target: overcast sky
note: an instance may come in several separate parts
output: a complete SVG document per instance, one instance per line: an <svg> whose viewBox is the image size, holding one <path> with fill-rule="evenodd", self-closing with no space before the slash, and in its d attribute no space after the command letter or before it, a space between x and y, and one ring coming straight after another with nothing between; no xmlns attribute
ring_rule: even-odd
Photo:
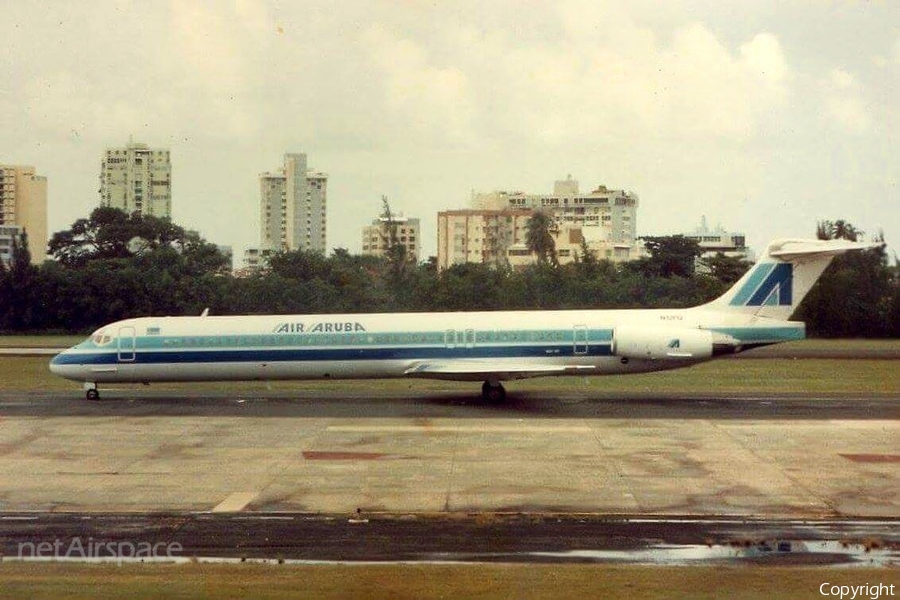
<svg viewBox="0 0 900 600"><path fill-rule="evenodd" d="M900 58L900 3L755 1L635 2L570 1L536 2L160 2L37 2L0 0L0 163L33 164L49 181L50 232L63 229L98 204L100 158L106 147L124 145L129 137L173 152L173 218L215 242L234 245L235 254L258 242L258 173L279 168L284 152L307 152L309 167L329 173L328 246L360 251L360 228L380 211L380 196L387 193L394 209L422 218L425 256L435 253L436 211L467 206L472 191L503 189L542 193L570 173L587 190L601 184L639 194L638 233L661 234L693 229L705 213L710 223L745 232L756 251L774 236L812 236L816 220L845 218L870 234L882 229L892 249L900 243L897 149Z"/></svg>

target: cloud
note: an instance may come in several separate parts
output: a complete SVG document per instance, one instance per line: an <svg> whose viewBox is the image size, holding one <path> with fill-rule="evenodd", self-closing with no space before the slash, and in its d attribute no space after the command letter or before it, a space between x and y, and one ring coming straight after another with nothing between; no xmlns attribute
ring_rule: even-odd
<svg viewBox="0 0 900 600"><path fill-rule="evenodd" d="M836 96L826 99L826 109L828 117L846 132L861 134L870 130L872 123L869 106L858 96Z"/></svg>
<svg viewBox="0 0 900 600"><path fill-rule="evenodd" d="M858 87L857 86L855 79L849 72L841 68L834 68L830 73L830 81L837 89L846 90Z"/></svg>
<svg viewBox="0 0 900 600"><path fill-rule="evenodd" d="M824 98L823 113L826 120L846 132L852 134L860 134L868 132L872 127L872 108L864 97L862 88L855 77L848 71L840 67L831 69L827 79L822 85L825 89Z"/></svg>
<svg viewBox="0 0 900 600"><path fill-rule="evenodd" d="M268 55L278 56L273 47L278 29L264 4L239 0L212 3L193 0L178 0L170 3L168 11L169 25L167 51L149 59L155 63L155 72L169 73L171 84L160 89L176 91L166 100L170 106L176 106L185 121L204 125L204 130L214 137L245 137L257 133L263 126L259 99L252 92L265 84L267 69L261 67L266 64Z"/></svg>
<svg viewBox="0 0 900 600"><path fill-rule="evenodd" d="M371 49L370 59L384 74L383 98L388 108L397 118L399 125L430 135L439 135L448 141L460 141L472 138L473 101L467 76L457 67L437 64L432 56L419 44L381 26L373 26L364 35L364 41Z"/></svg>
<svg viewBox="0 0 900 600"><path fill-rule="evenodd" d="M777 86L787 79L789 71L780 43L774 35L767 33L759 33L751 41L741 47L740 52L745 67L753 74L771 86Z"/></svg>
<svg viewBox="0 0 900 600"><path fill-rule="evenodd" d="M474 27L460 27L451 22L437 34L429 28L427 46L422 32L410 31L400 33L375 26L367 33L375 69L384 74L383 99L399 120L432 132L440 130L446 139L475 139L475 133L486 139L525 139L554 144L572 144L616 134L650 136L654 138L717 136L739 138L752 136L759 116L781 104L790 72L781 44L774 35L762 32L737 49L731 49L704 24L693 24L675 31L669 44L661 43L651 29L633 24L627 16L601 8L577 17L563 7L556 16L559 35L552 39L536 38L502 29L487 32Z"/></svg>
<svg viewBox="0 0 900 600"><path fill-rule="evenodd" d="M28 80L20 92L25 116L35 135L41 136L47 141L59 141L76 136L100 137L126 133L134 130L141 125L141 112L131 103L104 93L100 87L84 78L75 77L72 73L63 71L37 74Z"/></svg>

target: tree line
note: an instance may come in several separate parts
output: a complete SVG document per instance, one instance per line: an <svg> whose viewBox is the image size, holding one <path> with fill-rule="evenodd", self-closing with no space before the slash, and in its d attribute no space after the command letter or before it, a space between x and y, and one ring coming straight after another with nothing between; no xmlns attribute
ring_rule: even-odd
<svg viewBox="0 0 900 600"><path fill-rule="evenodd" d="M214 245L166 219L127 214L114 208L100 208L52 237L47 250L53 258L38 266L30 265L26 239L16 242L9 267L0 266L0 333L27 332L86 333L106 323L135 316L196 315L208 307L211 314L310 314L371 312L667 307L685 307L700 304L719 296L750 267L741 260L721 255L703 260L703 273L694 269L701 251L695 241L679 236L646 238L649 257L618 264L597 258L585 244L573 264L557 265L540 231L531 236L540 247L531 247L540 258L535 264L516 269L471 263L455 265L438 273L434 260L419 265L406 259L402 247L390 249L385 258L352 254L340 247L327 257L316 252L292 251L272 255L268 269L241 278L231 274L229 262ZM802 305L796 318L806 320L811 336L900 337L900 288L897 265L890 265L883 249L838 257ZM860 233L843 221L819 223L819 237L853 237Z"/></svg>

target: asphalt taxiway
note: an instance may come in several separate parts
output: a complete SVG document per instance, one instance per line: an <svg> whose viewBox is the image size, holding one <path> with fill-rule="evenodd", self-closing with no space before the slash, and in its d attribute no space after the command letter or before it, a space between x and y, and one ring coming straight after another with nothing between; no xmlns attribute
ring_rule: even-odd
<svg viewBox="0 0 900 600"><path fill-rule="evenodd" d="M900 395L808 397L804 395L608 396L580 392L549 394L511 392L508 402L499 406L485 405L473 395L455 392L351 393L334 390L213 395L137 389L105 390L102 402L86 402L79 393L3 393L0 402L0 513L69 512L85 515L158 512L273 515L284 512L331 514L380 513L446 514L507 512L642 515L730 516L778 519L815 518L898 518L900 510Z"/></svg>

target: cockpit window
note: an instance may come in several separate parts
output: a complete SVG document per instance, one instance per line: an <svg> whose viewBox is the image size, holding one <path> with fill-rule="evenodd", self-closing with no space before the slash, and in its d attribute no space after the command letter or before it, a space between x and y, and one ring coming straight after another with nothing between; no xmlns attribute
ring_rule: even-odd
<svg viewBox="0 0 900 600"><path fill-rule="evenodd" d="M91 335L91 340L96 346L101 346L109 344L112 340L112 338L109 334L102 330L100 330Z"/></svg>

